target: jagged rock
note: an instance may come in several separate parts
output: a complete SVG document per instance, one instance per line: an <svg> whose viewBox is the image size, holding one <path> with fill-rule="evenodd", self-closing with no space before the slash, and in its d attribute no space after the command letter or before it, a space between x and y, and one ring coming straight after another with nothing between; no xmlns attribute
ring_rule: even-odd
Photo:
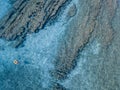
<svg viewBox="0 0 120 90"><path fill-rule="evenodd" d="M3 62L1 65L2 70L0 76L4 78L1 80L1 88L5 88L2 84L7 84L10 88L13 84L8 85L9 82L13 82L15 86L11 88L16 88L16 87L24 89L37 89L41 86L40 90L44 89L53 90L66 90L64 89L73 90L120 90L120 52L119 48L120 44L120 29L119 31L120 25L120 20L119 22L120 14L120 4L119 0L72 0L72 7L70 7L66 18L61 20L68 20L60 25L60 26L55 24L51 27L46 27L56 32L51 33L49 29L44 29L47 31L39 32L36 36L36 38L28 37L28 41L25 43L25 47L15 49L4 48L4 42L0 49L3 54L2 56ZM4 18L2 20L0 24L1 26L0 34L1 38L4 38L8 40L18 40L15 46L19 46L26 35L28 33L36 32L36 30L43 28L46 23L51 17L55 16L60 7L67 1L63 0L45 0L47 1L41 0L22 0L14 3L14 9L10 11L8 15ZM14 66L11 73L9 69L3 67L9 65L10 69L12 68L10 62L12 61L11 59L18 57L19 57L20 66ZM8 61L9 59L9 63L3 64L7 57ZM43 35L39 40L37 35ZM9 73L7 75L4 71L4 68ZM14 78L15 74L17 79L12 79ZM6 58L6 53L9 54ZM20 75L24 77L19 78ZM60 30L64 33L59 32ZM24 83L24 79L26 80ZM22 84L22 88L20 84Z"/></svg>
<svg viewBox="0 0 120 90"><path fill-rule="evenodd" d="M5 38L7 40L14 40L18 39L18 44L15 45L18 46L20 45L27 33L30 33L35 32L40 29L43 28L44 24L53 16L55 15L58 10L67 0L46 0L48 1L44 0L17 0L14 4L14 6L13 4L14 9L10 11L8 15L2 20L0 22L0 36L1 38Z"/></svg>

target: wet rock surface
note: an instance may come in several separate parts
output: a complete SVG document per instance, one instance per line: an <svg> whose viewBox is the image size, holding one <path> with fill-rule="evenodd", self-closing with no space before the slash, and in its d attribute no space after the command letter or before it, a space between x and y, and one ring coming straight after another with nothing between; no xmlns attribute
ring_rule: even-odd
<svg viewBox="0 0 120 90"><path fill-rule="evenodd" d="M120 0L70 0L72 1L64 0L17 0L13 5L14 8L0 21L0 37L5 39L10 42L16 40L14 47L18 46L23 42L24 46L20 48L15 48L9 49L6 42L3 46L1 40L0 43L1 43L0 50L1 50L0 55L0 59L9 59L9 63L6 64L3 62L0 63L1 67L5 67L4 70L1 70L2 74L0 74L1 78L6 75L6 77L2 78L1 83L7 83L10 88L19 90L23 89L36 90L120 90L120 54L119 56L120 47L119 49L120 43L120 19ZM20 65L16 66L9 64L13 58L19 58ZM14 81L13 75L17 77ZM23 79L27 81L23 83ZM9 81L12 80L13 85ZM70 2L65 5L63 5L67 2ZM24 76L20 79L19 76ZM59 9L64 6L65 8ZM52 17L56 17L51 20ZM38 32L35 34L32 32ZM5 69L8 72L4 72ZM1 87L3 89L5 85ZM11 55L6 55L6 53L9 54ZM6 66L9 65L9 68Z"/></svg>
<svg viewBox="0 0 120 90"><path fill-rule="evenodd" d="M114 43L114 38L116 34L114 33L119 33L119 29L118 31L114 30L114 25L111 24L117 22L112 20L117 16L115 16L117 12L115 11L119 8L117 0L92 0L90 1L86 0L82 1L83 0L77 1L79 2L79 6L76 8L80 8L77 13L77 14L72 21L68 24L66 32L66 35L65 35L58 51L58 58L56 62L56 65L55 70L56 68L55 77L59 80L64 80L65 78L69 78L69 79L65 81L68 81L68 83L70 78L72 80L71 84L68 84L69 89L72 90L110 90L108 89L115 90L113 89L119 90L120 86L119 81L117 78L120 78L116 73L116 72L120 74L119 65L118 66L119 61L119 57L115 58L112 49L110 51L110 48L116 47L111 44ZM101 52L97 55L95 54L97 58L90 58L95 56L93 55L89 56L90 52L87 57L86 55L86 63L84 64L84 58L82 58L80 62L84 65L81 66L83 70L79 70L80 68L77 70L80 74L76 74L75 76L68 77L71 70L75 71L74 70L78 63L77 61L79 61L79 56L81 59L81 54L78 54L83 51L87 44L97 40L100 44L100 47L102 47ZM95 53L94 49L99 48L99 44L94 48L88 47L91 48L94 52L92 53ZM118 18L119 19L120 18L120 14L119 13ZM89 48L87 52L85 53L89 52ZM116 43L119 41L115 41ZM73 71L71 74L74 73ZM116 53L118 53L117 50ZM92 86L91 84L92 81Z"/></svg>
<svg viewBox="0 0 120 90"><path fill-rule="evenodd" d="M1 20L0 25L0 36L1 38L5 38L7 40L15 40L17 39L18 41L15 46L19 46L22 42L27 33L30 33L35 32L40 29L43 28L44 24L53 16L54 16L58 10L67 0L50 0L44 1L46 0L16 0L18 1L14 2L13 8L3 20Z"/></svg>

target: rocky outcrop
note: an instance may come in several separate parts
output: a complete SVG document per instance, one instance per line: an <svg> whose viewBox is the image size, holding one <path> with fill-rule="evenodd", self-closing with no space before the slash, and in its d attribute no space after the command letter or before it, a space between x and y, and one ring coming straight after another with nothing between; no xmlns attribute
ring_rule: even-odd
<svg viewBox="0 0 120 90"><path fill-rule="evenodd" d="M58 60L56 62L56 68L55 77L59 78L57 79L62 79L68 77L66 76L74 67L75 65L76 67L76 59L78 52L80 52L86 45L89 41L89 40L91 37L91 35L94 30L96 26L98 21L97 20L98 17L101 9L102 4L103 4L102 0L96 0L98 1L93 0L89 1L85 0L87 1L83 0L85 1L78 1L79 5L77 8L78 13L77 15L68 26L66 33L67 34L64 39L62 43L61 41L60 49L58 53L59 53ZM81 8L82 6L82 10L79 10L78 8Z"/></svg>
<svg viewBox="0 0 120 90"><path fill-rule="evenodd" d="M54 25L55 27L53 31L56 31L56 33L53 32L47 37L49 29L47 33L43 31L45 33L39 32L38 36L43 34L42 38L34 42L32 42L30 38L29 42L31 43L27 43L25 48L20 49L18 48L16 52L18 52L17 56L15 58L19 56L19 58L27 60L35 63L29 63L30 65L25 72L29 71L28 76L26 80L28 80L22 84L24 85L30 80L30 86L35 89L37 88L39 90L40 85L36 86L38 84L44 81L45 84L51 83L49 87L46 88L49 90L67 90L65 89L72 90L120 90L120 82L119 78L120 72L120 48L119 50L120 42L120 29L119 31L120 25L120 20L119 22L120 14L120 4L119 0L70 0L73 1L72 4L67 13L66 21L61 24L60 26ZM0 37L12 41L17 40L15 47L19 46L25 38L28 33L38 32L37 31L44 27L44 26L52 17L56 15L61 6L65 4L68 0L19 0L14 3L14 9L10 11L8 15L0 21ZM15 83L15 86L17 86L17 80L19 80L21 84L24 80L19 77L20 74L22 70L22 76L25 76L24 69L26 69L26 64L24 63L22 67L25 67L20 71L18 68L17 74L14 70L11 75L12 77L14 72L18 77L14 82L13 77L9 79ZM35 82L35 88L33 83L35 79L33 73L35 73L37 79ZM51 67L50 62L53 65L54 69L46 70ZM39 71L47 71L47 73L42 72L43 74L41 77ZM38 41L42 46L47 45L44 47L39 47ZM47 79L48 72L50 75L50 82L48 77ZM10 57L17 53L11 54L11 51L9 57ZM65 29L60 31L65 33L58 32L61 29ZM41 87L47 87L45 86L41 84ZM36 70L37 69L32 66L40 68ZM42 81L38 81L40 77ZM48 38L50 38L51 42L50 43ZM48 28L52 29L54 28L46 27ZM57 37L57 33L60 33ZM26 47L30 47L27 50ZM19 52L23 50L25 52ZM46 37L45 41L44 40L45 36ZM29 77L29 75L32 76L33 77ZM51 36L54 33L55 35ZM33 41L37 38L34 38ZM63 26L64 28L60 28ZM7 79L3 80L7 81ZM31 69L34 68L34 70Z"/></svg>
<svg viewBox="0 0 120 90"><path fill-rule="evenodd" d="M43 28L43 27L48 20L55 15L58 10L67 0L46 0L48 1L44 0L18 0L14 3L13 8L14 6L13 10L11 10L5 18L0 21L0 36L1 38L5 38L7 40L18 40L18 41L15 46L15 47L19 46L22 42L27 33L30 33L35 32L40 29Z"/></svg>
<svg viewBox="0 0 120 90"><path fill-rule="evenodd" d="M113 20L116 16L116 12L117 13L119 18L120 18L120 12L119 15L116 11L119 7L120 9L118 2L120 0L78 0L79 4L77 8L77 14L72 21L68 24L66 32L66 35L61 43L60 47L58 51L58 57L56 63L56 71L54 74L54 78L55 76L57 80L63 81L63 85L65 86L64 80L66 80L66 82L70 90L115 90L113 89L119 90L120 87L119 80L116 79L119 78L118 73L120 74L119 65L116 63L119 63L119 59L120 57L115 57L117 53L120 53L114 49L118 47L117 45L119 45L118 40L119 31L117 27L119 27L118 22L117 20L113 22ZM100 43L100 47L101 49L99 54L92 54L94 55L89 56L92 50L95 53L98 51L94 51L97 47L93 48L89 47L89 49L85 51L83 56L85 56L84 59L80 53L82 53L87 45L91 44L91 42L95 40ZM76 71L76 73L72 72L73 76L69 77L69 72L70 74L72 69L74 71L75 68L78 64L78 60L81 64ZM92 44L92 47L94 47L94 44ZM114 33L116 33L117 31L118 35ZM116 42L118 44L113 44ZM116 29L113 28L116 26ZM112 52L116 52L116 54L114 53ZM113 38L117 37L116 38L116 39ZM82 59L78 59L81 58L83 58ZM72 80L71 81L71 82L68 81Z"/></svg>

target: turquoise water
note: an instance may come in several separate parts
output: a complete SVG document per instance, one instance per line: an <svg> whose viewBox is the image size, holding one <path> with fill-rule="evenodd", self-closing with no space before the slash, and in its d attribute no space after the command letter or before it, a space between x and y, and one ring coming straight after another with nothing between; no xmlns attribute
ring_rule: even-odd
<svg viewBox="0 0 120 90"><path fill-rule="evenodd" d="M62 56L65 57L64 60L68 61L73 55L79 47L79 45L83 39L82 38L84 37L81 33L85 32L78 27L82 24L82 20L84 21L88 19L83 18L89 10L91 10L88 6L87 8L88 2L83 2L86 0L82 0L79 2L80 0L72 0L61 12L54 21L54 23L52 20L46 24L44 28L39 31L38 33L28 34L27 35L26 39L23 44L23 47L15 48L13 48L12 42L1 39L0 40L0 90L51 90L50 87L56 83L58 83L69 90L109 90L109 89L114 90L113 88L115 88L115 90L119 90L119 84L118 86L119 78L119 71L120 69L118 68L119 64L116 62L119 62L119 44L120 40L119 39L120 35L119 28L120 24L119 19L120 14L119 13L120 9L117 9L116 17L113 20L112 24L115 32L117 32L117 33L114 38L113 42L110 47L103 48L105 47L101 41L100 35L102 38L103 36L95 33L99 33L97 29L94 32L96 36L91 37L89 41L79 53L78 51L78 56L73 58L75 58L77 62L77 63L75 68L67 75L67 79L61 80L57 80L53 77L51 76L50 72L51 72L55 70L55 62L58 60L63 59ZM12 6L10 3L10 1L0 0L0 18L1 18L6 15ZM68 13L70 9L74 4L76 6L76 10L75 15L72 16L74 17L69 17ZM16 65L14 61L18 62ZM118 0L118 5L119 3L120 0ZM59 55L59 50L61 54ZM95 2L95 0L92 1ZM65 59L68 58L68 60Z"/></svg>
<svg viewBox="0 0 120 90"><path fill-rule="evenodd" d="M8 0L0 0L0 18L1 18L5 15L6 15L9 10L11 7L11 5Z"/></svg>
<svg viewBox="0 0 120 90"><path fill-rule="evenodd" d="M50 75L50 71L54 70L54 65L53 63L56 59L57 52L60 41L59 43L60 38L62 40L64 34L67 21L66 22L67 11L68 11L70 6L68 6L58 18L56 22L51 25L48 24L45 28L40 30L38 33L32 34L28 34L24 43L24 47L18 48L13 48L10 42L0 39L0 90L41 90L44 88L49 88L54 80ZM3 17L7 12L11 6L8 2L3 0L4 1L0 1L0 17ZM18 64L14 64L15 59L16 60L18 61Z"/></svg>

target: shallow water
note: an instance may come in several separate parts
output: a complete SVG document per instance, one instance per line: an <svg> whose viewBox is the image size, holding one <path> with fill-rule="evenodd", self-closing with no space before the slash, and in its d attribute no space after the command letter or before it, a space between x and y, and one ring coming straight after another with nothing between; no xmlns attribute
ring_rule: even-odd
<svg viewBox="0 0 120 90"><path fill-rule="evenodd" d="M18 48L14 48L11 46L11 42L6 41L2 39L0 39L0 76L4 78L0 78L0 89L2 90L4 89L2 88L11 90L15 89L20 90L20 88L23 90L27 88L31 88L35 90L37 90L37 88L47 88L51 85L54 80L53 81L51 76L50 78L49 72L52 70L54 70L54 67L53 62L57 59L55 59L57 52L57 47L59 46L59 42L58 41L64 37L62 37L63 35L65 30L66 22L67 22L66 19L67 12L69 9L69 5L63 12L63 14L58 17L57 22L54 23L50 25L45 26L45 28L40 30L38 33L32 34L28 34L26 40L23 44L25 46ZM4 16L7 11L11 5L6 1L3 0L1 3L2 4L6 5L2 7L0 7L1 8L2 8L0 12L2 13L0 17ZM16 60L18 61L18 65L14 64L14 60ZM7 10L3 10L4 7ZM23 77L22 79L19 77ZM34 80L31 79L35 78L34 79ZM36 84L37 82L37 86ZM18 81L20 82L17 82Z"/></svg>
<svg viewBox="0 0 120 90"><path fill-rule="evenodd" d="M8 0L0 0L0 18L1 18L5 15L6 15L9 10L11 7L11 5Z"/></svg>
<svg viewBox="0 0 120 90"><path fill-rule="evenodd" d="M88 4L89 4L87 0L82 0L78 3L79 0L72 0L66 7L62 9L61 13L59 13L56 19L52 20L46 24L44 28L39 31L38 33L28 34L27 35L26 39L21 47L17 48L13 48L12 45L14 43L1 39L0 40L0 90L52 90L48 88L50 88L56 83L58 83L69 90L115 90L119 90L119 84L116 82L119 82L119 76L116 75L116 73L119 74L118 64L119 60L119 56L120 56L118 52L119 48L119 27L119 20L119 10L120 12L119 8L116 14L118 16L112 20L114 20L112 24L114 29L116 29L114 31L118 33L113 41L114 43L109 47L105 48L105 47L101 41L101 37L105 36L100 33L99 35L99 32L97 32L101 30L95 28L96 33L96 38L95 35L91 36L91 37L82 49L83 50L79 51L77 57L74 57L75 61L76 59L76 64L75 68L71 70L71 72L67 74L67 78L61 81L51 76L50 72L55 70L55 63L59 58L59 60L65 58L63 59L69 62L69 61L73 55L79 48L80 45L82 41L84 41L83 34L84 30L81 30L80 25L85 22L87 23L85 23L89 28L89 24L85 21L88 19L83 18L89 10L92 10L88 7L84 7ZM10 4L10 1L0 0L0 18L1 18L6 15L8 11L12 8L12 4ZM68 13L70 9L74 4L76 6L76 10L73 16L69 17L68 18ZM60 49L61 49L62 54L63 58L62 57L58 58ZM92 0L92 3L96 1ZM17 63L13 62L17 60ZM70 52L67 52L67 48L68 50ZM62 45L62 44L66 44L67 45ZM68 58L68 60L65 59ZM89 34L84 34L87 35Z"/></svg>

